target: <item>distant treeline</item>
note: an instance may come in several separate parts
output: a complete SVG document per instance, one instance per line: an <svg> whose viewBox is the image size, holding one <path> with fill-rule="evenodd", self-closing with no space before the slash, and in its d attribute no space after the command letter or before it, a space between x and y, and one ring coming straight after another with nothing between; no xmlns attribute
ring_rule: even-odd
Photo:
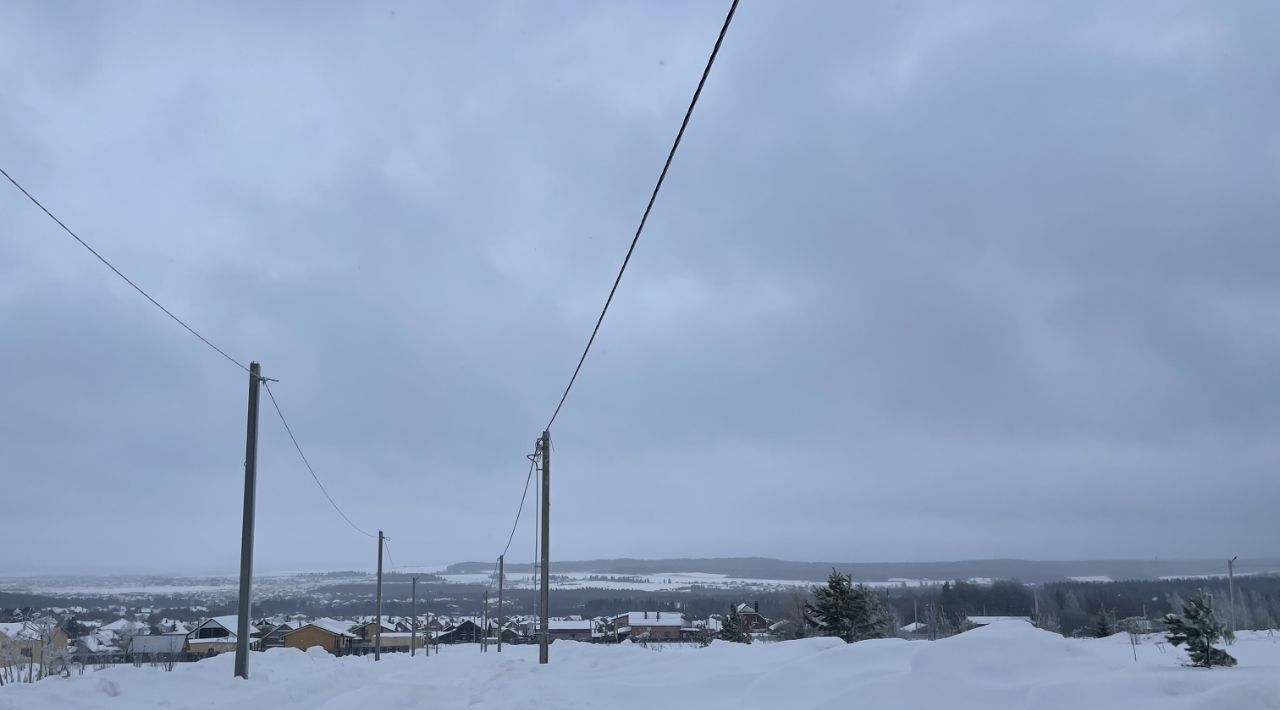
<svg viewBox="0 0 1280 710"><path fill-rule="evenodd" d="M755 579L811 581L818 584L826 580L833 567L852 576L855 581L915 580L994 579L1016 579L1026 583L1040 584L1069 581L1072 577L1106 577L1112 579L1148 579L1226 571L1226 560L1106 560L1050 561L999 559L937 562L845 563L791 561L757 557L737 558L617 559L553 562L552 571L562 574L657 575L667 573L705 573ZM1280 572L1280 558L1239 559L1236 568L1238 574ZM462 562L447 567L447 574L492 573L493 562ZM506 563L507 573L529 573L530 564Z"/></svg>
<svg viewBox="0 0 1280 710"><path fill-rule="evenodd" d="M1215 610L1226 621L1231 608L1226 578L1204 579L1144 580L1112 582L1062 582L1030 587L1015 581L999 581L989 585L953 581L940 588L888 590L885 595L888 604L902 621L910 622L918 618L923 622L935 614L953 628L960 626L964 617L978 615L1005 616L1037 616L1042 625L1069 635L1076 635L1096 627L1099 617L1104 615L1113 622L1134 616L1158 621L1167 612L1181 612L1184 601L1203 589L1213 596ZM1242 629L1274 629L1280 621L1280 576L1236 576L1235 613L1236 627Z"/></svg>

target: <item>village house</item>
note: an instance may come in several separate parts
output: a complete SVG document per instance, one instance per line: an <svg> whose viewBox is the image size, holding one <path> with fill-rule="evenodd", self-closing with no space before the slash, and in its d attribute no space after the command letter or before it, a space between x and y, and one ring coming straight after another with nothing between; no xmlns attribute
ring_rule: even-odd
<svg viewBox="0 0 1280 710"><path fill-rule="evenodd" d="M967 616L966 619L968 629L983 627L990 624L1003 621L1021 621L1031 623L1031 617L1027 616L990 616L981 615L977 616Z"/></svg>
<svg viewBox="0 0 1280 710"><path fill-rule="evenodd" d="M741 603L736 606L736 610L743 620L745 628L749 632L762 632L768 630L769 626L769 620L762 616L759 612L759 601L752 604Z"/></svg>
<svg viewBox="0 0 1280 710"><path fill-rule="evenodd" d="M350 630L362 639L368 642L372 643L378 634L379 622L374 620L352 626ZM397 627L384 619L381 623L381 633L384 638L389 634L397 631Z"/></svg>
<svg viewBox="0 0 1280 710"><path fill-rule="evenodd" d="M264 650L271 648L278 648L284 646L284 636L289 632L294 630L294 627L288 623L282 623L274 624L266 623L259 626L260 632L257 637L259 650Z"/></svg>
<svg viewBox="0 0 1280 710"><path fill-rule="evenodd" d="M68 645L68 636L60 627L51 623L28 622L18 622L0 623L0 667L33 662L41 663L52 654L65 653Z"/></svg>
<svg viewBox="0 0 1280 710"><path fill-rule="evenodd" d="M548 626L549 640L554 641L560 639L578 641L592 641L595 627L595 621L589 619L585 620L569 619L553 619L548 619Z"/></svg>
<svg viewBox="0 0 1280 710"><path fill-rule="evenodd" d="M164 633L132 636L130 640L129 650L135 657L148 658L167 658L171 659L186 652L186 632L182 633Z"/></svg>
<svg viewBox="0 0 1280 710"><path fill-rule="evenodd" d="M409 632L393 631L395 632L382 632L379 644L381 652L408 652L413 646L420 650L425 644L425 636L422 634L416 634ZM416 646L412 645L416 635Z"/></svg>
<svg viewBox="0 0 1280 710"><path fill-rule="evenodd" d="M358 637L349 631L349 623L327 618L322 618L306 623L299 628L283 633L283 647L305 650L312 647L320 647L334 655L345 655L351 653L352 643Z"/></svg>
<svg viewBox="0 0 1280 710"><path fill-rule="evenodd" d="M149 630L146 624L125 618L120 618L99 628L99 639L113 645L122 650L129 650L130 640L133 636L148 634Z"/></svg>
<svg viewBox="0 0 1280 710"><path fill-rule="evenodd" d="M188 649L191 653L199 655L211 655L236 650L238 617L234 615L209 618L193 628L186 636ZM260 631L250 623L249 632L251 636ZM250 648L257 650L257 640L250 638Z"/></svg>
<svg viewBox="0 0 1280 710"><path fill-rule="evenodd" d="M444 644L467 643L480 643L485 636L479 624L467 617L455 623L439 633L435 639L436 643Z"/></svg>
<svg viewBox="0 0 1280 710"><path fill-rule="evenodd" d="M613 617L612 621L618 636L635 640L668 641L680 640L684 620L683 615L677 612L647 611L632 611Z"/></svg>

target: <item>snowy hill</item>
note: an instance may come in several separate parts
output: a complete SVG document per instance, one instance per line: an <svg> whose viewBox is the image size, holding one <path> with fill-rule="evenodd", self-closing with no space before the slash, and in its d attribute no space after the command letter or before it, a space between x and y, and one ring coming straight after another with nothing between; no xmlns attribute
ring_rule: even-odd
<svg viewBox="0 0 1280 710"><path fill-rule="evenodd" d="M0 710L51 710L67 708L134 710L153 707L328 710L353 707L492 708L644 708L783 708L793 710L862 707L881 709L943 707L949 710L1035 708L1251 710L1280 707L1280 640L1263 633L1245 633L1230 650L1241 660L1239 668L1208 670L1180 667L1186 656L1151 639L1136 648L1137 660L1126 636L1095 640L1065 639L1019 622L1002 622L938 642L886 640L847 645L828 638L746 646L717 642L707 649L690 646L602 646L564 642L553 644L551 665L539 667L534 646L518 646L483 654L474 646L448 648L432 657L389 655L376 665L369 657L334 658L315 648L308 652L280 649L252 655L251 680L233 679L231 654L179 667L170 673L154 668L121 667L76 677L0 687Z"/></svg>

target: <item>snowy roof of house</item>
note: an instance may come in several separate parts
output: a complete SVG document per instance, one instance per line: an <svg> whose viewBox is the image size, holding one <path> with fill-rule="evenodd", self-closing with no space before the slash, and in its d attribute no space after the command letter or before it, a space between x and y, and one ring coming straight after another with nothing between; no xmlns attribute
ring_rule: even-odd
<svg viewBox="0 0 1280 710"><path fill-rule="evenodd" d="M677 612L658 612L630 611L625 614L630 626L683 626L684 622L683 615Z"/></svg>
<svg viewBox="0 0 1280 710"><path fill-rule="evenodd" d="M753 613L758 613L753 604L741 603L737 605L736 609L740 614Z"/></svg>
<svg viewBox="0 0 1280 710"><path fill-rule="evenodd" d="M7 622L5 623L0 623L0 634L9 639L14 640L34 640L39 638L38 630L27 622Z"/></svg>
<svg viewBox="0 0 1280 710"><path fill-rule="evenodd" d="M990 616L980 615L978 616L970 616L966 617L971 624L978 625L986 625L997 622L1004 621L1018 621L1031 622L1030 616Z"/></svg>
<svg viewBox="0 0 1280 710"><path fill-rule="evenodd" d="M167 627L171 626L173 630L172 633L180 633L185 634L190 630L185 623L175 620L166 620L161 621L161 626Z"/></svg>
<svg viewBox="0 0 1280 710"><path fill-rule="evenodd" d="M371 620L363 622L354 625L358 628L368 626L377 625L377 620ZM395 628L394 624L390 624L388 620L384 619L381 623L381 628L390 630L394 630Z"/></svg>
<svg viewBox="0 0 1280 710"><path fill-rule="evenodd" d="M221 637L200 639L192 638L191 640L197 642L212 642L229 639L234 641L237 633L238 625L238 616L234 615L224 615L226 616L213 617L208 619L194 627L188 633L188 635L192 634L202 628L215 624L225 629L229 632L229 637ZM251 623L249 627L250 634L258 633L260 630Z"/></svg>
<svg viewBox="0 0 1280 710"><path fill-rule="evenodd" d="M129 619L122 618L100 627L103 630L116 632L133 631L146 625Z"/></svg>
<svg viewBox="0 0 1280 710"><path fill-rule="evenodd" d="M338 636L354 638L354 634L349 632L350 625L346 622L330 618L321 618L309 622L302 626L313 626Z"/></svg>
<svg viewBox="0 0 1280 710"><path fill-rule="evenodd" d="M901 627L901 630L908 633L913 633L923 629L928 628L926 624L919 622L913 622Z"/></svg>
<svg viewBox="0 0 1280 710"><path fill-rule="evenodd" d="M548 619L548 629L552 631L560 630L563 631L591 631L594 627L594 622L590 620L556 619Z"/></svg>

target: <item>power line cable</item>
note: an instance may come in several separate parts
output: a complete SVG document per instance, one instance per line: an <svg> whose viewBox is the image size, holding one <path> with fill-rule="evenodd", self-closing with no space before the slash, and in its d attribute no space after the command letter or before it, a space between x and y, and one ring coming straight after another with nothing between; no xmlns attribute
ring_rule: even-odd
<svg viewBox="0 0 1280 710"><path fill-rule="evenodd" d="M122 272L72 230L20 184L4 169L0 167L0 173L67 233L129 285L174 321L230 362L247 372L249 368L245 365L228 354L194 329L159 302Z"/></svg>
<svg viewBox="0 0 1280 710"><path fill-rule="evenodd" d="M739 0L733 0L730 7L679 129L647 204L639 224L601 312L595 324L585 348L561 397L549 421L544 429L549 430L560 412L592 346L637 244L669 169L722 44L738 5Z"/></svg>
<svg viewBox="0 0 1280 710"><path fill-rule="evenodd" d="M389 543L389 538L384 536L382 542L384 548L389 562L391 563L389 569L393 570L397 569L391 554Z"/></svg>
<svg viewBox="0 0 1280 710"><path fill-rule="evenodd" d="M509 537L503 552L500 556L505 556L509 550L520 519L536 464L537 447L535 447L535 453L527 456L530 461L530 465L519 506L513 524Z"/></svg>
<svg viewBox="0 0 1280 710"><path fill-rule="evenodd" d="M295 436L273 394L268 383L264 381L263 386L266 390L273 405L284 427L311 476L326 498L334 509L350 527L361 534L371 538L378 537L357 526L340 508L329 493L318 477Z"/></svg>

